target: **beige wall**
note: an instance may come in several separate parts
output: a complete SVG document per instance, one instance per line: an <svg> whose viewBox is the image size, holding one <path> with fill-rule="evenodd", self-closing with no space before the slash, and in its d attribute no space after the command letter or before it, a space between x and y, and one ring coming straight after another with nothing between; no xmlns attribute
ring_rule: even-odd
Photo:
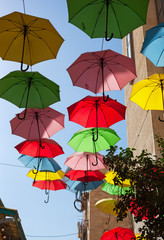
<svg viewBox="0 0 164 240"><path fill-rule="evenodd" d="M162 116L162 111L146 111L133 102L129 100L133 84L143 79L156 73L162 73L164 68L157 68L152 64L150 60L146 58L143 54L140 53L146 32L149 29L157 25L157 20L155 4L154 0L150 0L148 11L147 20L147 24L135 30L131 35L131 39L133 48L132 50L132 54L135 60L136 70L137 74L137 78L125 87L125 100L127 108L126 113L128 146L137 148L137 153L141 153L142 149L147 149L149 152L154 153L157 151L156 146L154 140L154 134L160 132L161 135L164 136L164 129L163 124L158 119L158 115ZM126 39L123 39L123 54L127 56Z"/></svg>

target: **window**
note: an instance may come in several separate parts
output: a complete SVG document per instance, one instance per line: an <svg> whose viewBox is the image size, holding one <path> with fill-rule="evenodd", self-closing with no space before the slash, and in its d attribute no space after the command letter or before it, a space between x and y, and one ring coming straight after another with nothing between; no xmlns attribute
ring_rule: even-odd
<svg viewBox="0 0 164 240"><path fill-rule="evenodd" d="M126 37L126 41L127 51L127 56L131 58L132 57L131 46L131 38L129 33Z"/></svg>

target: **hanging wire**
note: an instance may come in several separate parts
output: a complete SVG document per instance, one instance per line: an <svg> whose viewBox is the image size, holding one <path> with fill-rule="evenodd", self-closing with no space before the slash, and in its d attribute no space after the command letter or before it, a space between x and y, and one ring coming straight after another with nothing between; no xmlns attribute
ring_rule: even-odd
<svg viewBox="0 0 164 240"><path fill-rule="evenodd" d="M26 13L25 8L25 4L24 0L22 0L23 2L23 3L24 15Z"/></svg>
<svg viewBox="0 0 164 240"><path fill-rule="evenodd" d="M101 52L103 50L104 42L104 38L102 38L102 39Z"/></svg>
<svg viewBox="0 0 164 240"><path fill-rule="evenodd" d="M147 110L146 114L140 129L135 142L133 146L133 148L134 148L139 137L143 127L148 114L149 110Z"/></svg>

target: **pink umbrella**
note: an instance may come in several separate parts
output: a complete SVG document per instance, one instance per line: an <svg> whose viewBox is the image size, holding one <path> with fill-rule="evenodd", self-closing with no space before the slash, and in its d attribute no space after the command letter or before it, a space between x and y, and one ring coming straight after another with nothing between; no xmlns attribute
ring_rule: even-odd
<svg viewBox="0 0 164 240"><path fill-rule="evenodd" d="M86 152L76 152L72 154L66 159L66 160L64 164L69 167L75 170L83 170L85 171L90 170L95 171L93 170L104 169L106 168L106 166L103 161L103 156L101 154L97 153L97 157L98 163L96 166L91 163L96 162L96 157L94 153Z"/></svg>
<svg viewBox="0 0 164 240"><path fill-rule="evenodd" d="M81 87L91 91L97 93L103 92L103 97L105 91L117 90L121 90L124 86L136 77L135 64L133 59L129 58L111 50L103 50L105 51L92 52L88 52L81 55L67 70L72 80L73 85ZM106 102L105 98L104 99Z"/></svg>
<svg viewBox="0 0 164 240"><path fill-rule="evenodd" d="M27 109L26 115L26 119L20 120L17 116L10 121L12 132L12 134L14 134L22 137L29 140L43 138L49 138L53 135L60 130L64 128L64 119L65 115L49 107L48 107L44 109L31 108ZM24 115L25 110L19 114L20 117Z"/></svg>

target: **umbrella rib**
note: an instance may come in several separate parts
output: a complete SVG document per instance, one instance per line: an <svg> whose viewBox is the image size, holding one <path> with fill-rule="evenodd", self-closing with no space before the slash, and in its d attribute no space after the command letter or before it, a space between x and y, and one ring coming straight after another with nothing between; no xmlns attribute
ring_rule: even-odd
<svg viewBox="0 0 164 240"><path fill-rule="evenodd" d="M144 109L145 109L150 98L153 92L157 90L157 89L161 87L158 85L152 90L152 91L148 98L147 97L147 101L146 101Z"/></svg>
<svg viewBox="0 0 164 240"><path fill-rule="evenodd" d="M99 104L99 108L102 113L102 114L104 116L104 120L105 120L106 124L108 126L108 124L104 115L104 113L102 109L102 107L101 104ZM109 108L113 108L111 106L108 106ZM113 109L114 109L114 108Z"/></svg>
<svg viewBox="0 0 164 240"><path fill-rule="evenodd" d="M97 0L93 0L95 1L91 1L93 2L86 5L78 11L76 12L74 16L71 17L73 18L69 18L69 22L71 22L71 21L75 16L79 14L79 12L83 11L84 9L90 5L95 4L93 3L97 2Z"/></svg>
<svg viewBox="0 0 164 240"><path fill-rule="evenodd" d="M163 55L164 51L164 49L163 49L160 55L156 64L157 66L159 62L162 55Z"/></svg>
<svg viewBox="0 0 164 240"><path fill-rule="evenodd" d="M14 38L11 42L6 51L5 52L4 56L2 57L5 58L9 50L13 43L18 37L22 36L22 33L20 32L19 31L16 37L14 37Z"/></svg>
<svg viewBox="0 0 164 240"><path fill-rule="evenodd" d="M73 84L74 85L77 83L80 78L88 69L93 68L98 66L94 66L95 64L94 62L93 64L89 66L78 76L76 80Z"/></svg>
<svg viewBox="0 0 164 240"><path fill-rule="evenodd" d="M122 88L120 87L118 82L115 76L115 74L110 67L110 66L105 64L104 68L105 66L113 75L117 84L119 88L120 89ZM109 82L106 82L108 86L109 90L110 88L110 87L108 83Z"/></svg>
<svg viewBox="0 0 164 240"><path fill-rule="evenodd" d="M140 19L145 23L146 23L144 19L140 17L136 11L128 5L122 2L122 4L119 3L121 2L116 2L116 4L120 5L124 5L125 6L134 12L137 17L139 16ZM120 1L122 0L118 0Z"/></svg>
<svg viewBox="0 0 164 240"><path fill-rule="evenodd" d="M94 27L91 35L91 39L93 37L95 29L96 29L96 26L98 22L99 17L104 7L105 3L105 0L104 3L101 8L97 16L96 20L94 24Z"/></svg>
<svg viewBox="0 0 164 240"><path fill-rule="evenodd" d="M112 4L112 3L111 1L110 5L113 11L117 24L118 28L121 38L122 38L122 34L120 29L120 25L118 19L114 8Z"/></svg>
<svg viewBox="0 0 164 240"><path fill-rule="evenodd" d="M56 58L56 55L58 54L54 54L50 47L48 45L42 37L41 37L37 34L35 34L37 33L31 30L29 34L30 35L31 34L32 36L31 32L34 34L32 35L36 37L41 40L42 40L42 41L47 47L55 58ZM45 29L44 28L44 30L45 30ZM48 31L48 30L47 29L47 31Z"/></svg>

